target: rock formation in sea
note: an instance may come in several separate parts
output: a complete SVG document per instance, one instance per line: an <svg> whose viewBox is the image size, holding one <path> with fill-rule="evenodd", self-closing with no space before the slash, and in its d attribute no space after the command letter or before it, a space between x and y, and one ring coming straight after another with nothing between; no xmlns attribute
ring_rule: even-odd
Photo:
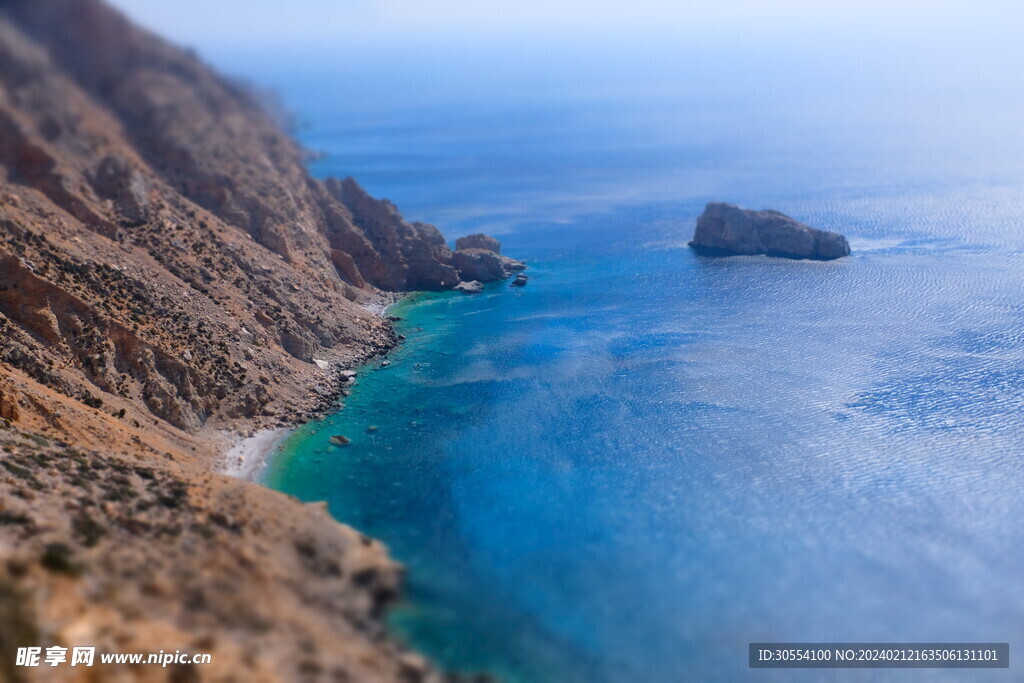
<svg viewBox="0 0 1024 683"><path fill-rule="evenodd" d="M434 680L430 667L385 638L379 612L397 593L399 572L379 545L291 498L217 474L226 433L289 425L332 405L354 376L349 367L387 351L397 340L387 321L368 309L384 290L453 289L463 281L500 278L520 267L485 237L453 253L436 227L404 220L390 201L373 199L352 179L319 181L306 173L304 151L281 130L250 93L220 77L192 55L135 26L100 0L6 0L0 4L0 446L0 491L5 521L0 526L0 590L19 599L5 602L3 619L47 645L74 639L124 651L203 650L238 680L298 680L311 670L336 680Z"/></svg>
<svg viewBox="0 0 1024 683"><path fill-rule="evenodd" d="M476 294L484 292L484 286L482 282L476 281L462 282L454 288L456 290L468 294Z"/></svg>
<svg viewBox="0 0 1024 683"><path fill-rule="evenodd" d="M474 234L457 239L456 250L452 255L451 263L458 271L460 278L465 281L476 281L484 283L505 279L527 267L524 263L500 254L500 242L495 238L481 234Z"/></svg>
<svg viewBox="0 0 1024 683"><path fill-rule="evenodd" d="M779 212L768 210L757 211L747 210L725 203L709 203L698 219L694 237L689 245L701 254L714 256L763 254L798 259L830 260L849 255L850 249L846 238L839 233L819 230L808 226Z"/></svg>
<svg viewBox="0 0 1024 683"><path fill-rule="evenodd" d="M473 249L481 249L500 254L501 246L498 240L490 236L480 233L473 234L461 237L456 240L456 250Z"/></svg>

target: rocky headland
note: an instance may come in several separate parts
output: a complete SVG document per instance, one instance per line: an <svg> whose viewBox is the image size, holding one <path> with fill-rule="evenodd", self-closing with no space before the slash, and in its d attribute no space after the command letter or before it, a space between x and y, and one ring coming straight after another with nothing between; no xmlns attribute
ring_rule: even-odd
<svg viewBox="0 0 1024 683"><path fill-rule="evenodd" d="M717 256L762 254L766 255L798 259L832 260L850 255L850 247L845 237L839 233L819 230L806 225L779 212L768 210L755 211L743 209L727 203L709 203L697 221L695 233L690 246L702 255Z"/></svg>
<svg viewBox="0 0 1024 683"><path fill-rule="evenodd" d="M454 289L464 282L486 282L508 277L524 265L501 255L498 241L479 235L461 239L452 252L435 226L406 221L392 203L369 196L353 179L314 180L304 168L305 152L279 128L251 93L219 76L194 57L132 24L100 0L5 0L0 6L0 460L0 665L8 668L19 645L97 644L113 651L211 651L216 667L177 672L175 680L439 680L429 664L388 640L379 617L399 591L400 570L378 544L331 520L324 510L221 474L226 434L290 425L333 406L351 379L347 369L391 349L398 341L387 320L371 310L383 292ZM167 671L99 672L118 680L167 680Z"/></svg>
<svg viewBox="0 0 1024 683"><path fill-rule="evenodd" d="M452 265L457 268L462 279L468 282L473 281L486 283L508 278L526 268L525 264L500 253L501 246L499 241L492 237L479 233L458 238L456 242L456 250L452 255Z"/></svg>

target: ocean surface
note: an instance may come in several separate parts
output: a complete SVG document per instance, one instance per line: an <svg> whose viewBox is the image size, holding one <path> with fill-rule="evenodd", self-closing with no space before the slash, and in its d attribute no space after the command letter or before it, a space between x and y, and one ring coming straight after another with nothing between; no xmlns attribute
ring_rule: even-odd
<svg viewBox="0 0 1024 683"><path fill-rule="evenodd" d="M450 237L481 230L499 235L505 253L529 261L529 286L490 285L482 295L413 295L391 309L406 340L385 366L370 364L338 414L299 429L266 472L267 484L307 500L327 500L333 515L383 540L408 568L408 598L391 616L396 634L452 670L494 672L509 682L805 680L1009 680L1005 671L758 671L747 670L747 643L754 641L1022 642L1024 631L1024 112L1019 55L941 43L910 47L895 40L858 51L814 45L787 52L757 44L719 53L700 47L638 51L632 59L481 55L370 51L361 58L224 58L231 67L279 90L306 145L325 154L311 166L317 175L355 175L371 193L392 199L409 219L434 222ZM849 237L854 255L828 264L750 257L708 259L686 248L697 217L708 200L776 210ZM353 440L345 449L328 443L334 433Z"/></svg>

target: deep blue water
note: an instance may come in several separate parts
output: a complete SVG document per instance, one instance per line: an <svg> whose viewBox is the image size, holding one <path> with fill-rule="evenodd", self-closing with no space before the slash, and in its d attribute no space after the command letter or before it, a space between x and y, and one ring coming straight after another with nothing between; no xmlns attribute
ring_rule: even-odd
<svg viewBox="0 0 1024 683"><path fill-rule="evenodd" d="M752 641L1020 641L1024 634L1024 167L1024 90L1004 59L960 65L963 54L873 53L874 60L836 50L778 55L751 50L719 60L682 50L667 64L646 57L628 64L579 60L559 71L526 61L493 76L454 55L321 60L299 72L285 64L250 70L277 86L302 119L301 139L327 156L312 166L317 175L355 175L372 193L392 199L410 219L435 222L451 237L478 230L499 233L506 253L528 260L530 284L520 291L498 283L479 296L434 294L412 297L396 309L406 341L386 368L368 367L343 411L297 432L267 474L269 484L309 500L327 499L335 516L384 540L409 568L409 601L392 615L396 632L452 669L497 671L512 682L747 680L746 645ZM716 260L697 257L685 246L704 203L713 199L776 210L849 236L854 256L828 264L749 257ZM758 680L1009 680L1006 672L761 672ZM344 450L328 445L332 433L353 439Z"/></svg>

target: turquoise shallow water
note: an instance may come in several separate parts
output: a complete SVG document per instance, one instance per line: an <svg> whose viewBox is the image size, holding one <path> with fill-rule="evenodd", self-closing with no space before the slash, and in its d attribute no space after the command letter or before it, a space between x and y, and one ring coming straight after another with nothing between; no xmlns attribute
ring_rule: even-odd
<svg viewBox="0 0 1024 683"><path fill-rule="evenodd" d="M530 285L520 290L498 282L481 295L425 294L408 298L393 309L406 340L386 366L367 366L342 411L296 432L267 472L268 484L308 500L327 500L334 515L384 540L409 568L409 600L392 614L395 631L451 669L496 671L512 682L745 680L748 641L1019 641L1024 635L1024 464L1024 229L1024 108L1004 70L947 73L948 63L845 65L823 51L821 64L736 59L714 66L681 60L638 85L620 71L584 80L550 73L538 89L486 83L463 64L409 63L399 84L390 60L289 71L275 83L304 119L303 140L328 154L312 166L319 175L357 175L372 193L393 199L409 218L436 222L451 236L482 229L501 233L505 252L529 261ZM713 199L774 208L850 237L855 255L829 264L751 257L717 260L697 257L685 246L703 204ZM766 680L923 680L918 672L764 672ZM927 680L1004 680L1002 672L930 672ZM333 433L352 438L346 449L329 445Z"/></svg>

